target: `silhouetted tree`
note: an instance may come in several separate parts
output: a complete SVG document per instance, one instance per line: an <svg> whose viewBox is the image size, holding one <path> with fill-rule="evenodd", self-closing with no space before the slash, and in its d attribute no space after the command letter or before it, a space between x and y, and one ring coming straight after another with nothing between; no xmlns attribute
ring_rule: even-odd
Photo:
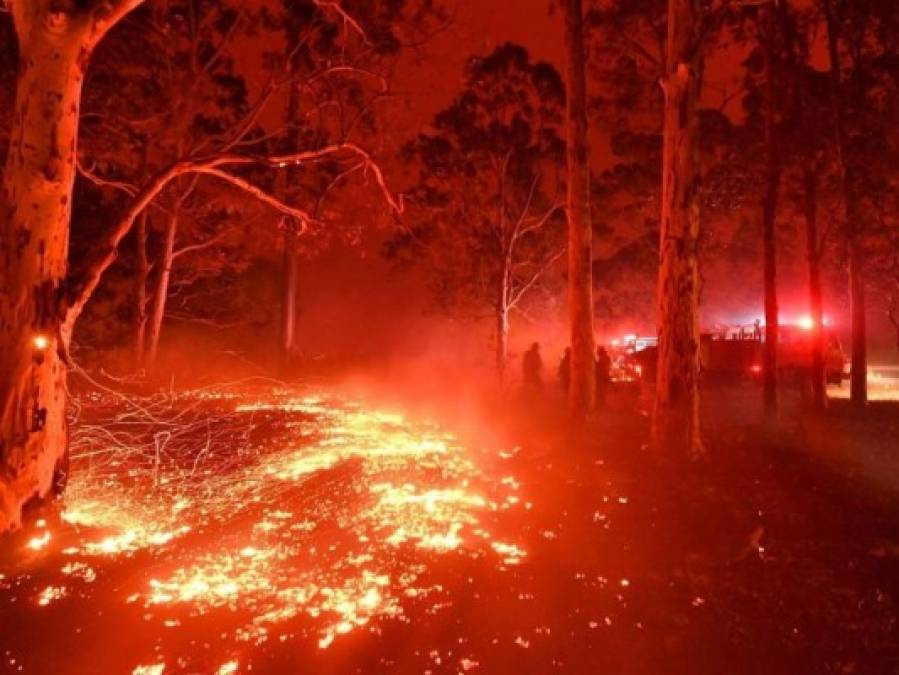
<svg viewBox="0 0 899 675"><path fill-rule="evenodd" d="M436 302L445 309L487 308L495 323L496 366L501 375L507 362L511 312L523 310L527 297L535 292L564 249L560 238L562 142L558 132L561 124L564 90L558 73L547 63L531 63L525 48L507 43L485 57L471 59L466 72L466 86L449 107L436 115L432 127L406 149L407 157L416 159L421 166L418 182L409 195L412 212L407 218L411 226L387 244L388 257L422 265L429 275Z"/></svg>
<svg viewBox="0 0 899 675"><path fill-rule="evenodd" d="M897 52L897 28L899 24L899 5L881 0L866 0L855 2L844 0L819 0L826 26L831 92L834 115L834 134L843 201L843 235L847 251L852 341L852 372L850 378L851 399L857 405L863 405L867 398L867 287L871 284L872 248L880 230L881 192L889 188L892 171L885 167L895 167L894 158L896 118Z"/></svg>
<svg viewBox="0 0 899 675"><path fill-rule="evenodd" d="M652 325L657 292L659 206L661 176L663 95L658 83L664 71L666 0L642 0L638 2L617 0L596 4L588 14L591 82L593 95L590 100L591 117L596 127L608 135L614 164L598 175L593 184L592 204L595 256L593 274L597 322L610 326L625 322L628 327Z"/></svg>
<svg viewBox="0 0 899 675"><path fill-rule="evenodd" d="M567 168L568 264L568 305L571 341L569 402L573 416L579 420L594 408L596 396L594 357L594 316L592 278L593 259L592 246L593 234L590 213L590 173L587 116L586 72L583 10L581 0L565 0L565 25L567 104L566 110Z"/></svg>
<svg viewBox="0 0 899 675"><path fill-rule="evenodd" d="M702 41L705 37L705 8L702 0L669 0L666 67L662 83L665 96L660 243L659 292L659 349L653 435L656 445L670 452L692 457L702 454L699 413L699 294L700 176L698 163L699 141L699 120L697 109L704 68Z"/></svg>

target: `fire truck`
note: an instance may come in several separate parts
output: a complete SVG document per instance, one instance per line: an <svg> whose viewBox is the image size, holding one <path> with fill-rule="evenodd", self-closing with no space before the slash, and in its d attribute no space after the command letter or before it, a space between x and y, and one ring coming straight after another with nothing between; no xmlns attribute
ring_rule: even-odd
<svg viewBox="0 0 899 675"><path fill-rule="evenodd" d="M640 336L634 334L612 340L607 350L611 360L610 378L614 384L634 384L644 381L655 381L655 365L657 357L657 347L658 341L656 337Z"/></svg>
<svg viewBox="0 0 899 675"><path fill-rule="evenodd" d="M738 326L720 326L702 333L700 337L700 356L703 379L721 382L749 381L762 378L764 364L765 326L758 322L753 324ZM814 335L813 326L809 321L800 320L795 323L780 324L778 334L777 367L780 380L799 383L809 381L812 365L812 342ZM612 343L612 380L621 382L654 381L658 355L658 338L629 335ZM825 376L828 383L839 384L849 373L849 363L836 334L829 326L824 325L824 356Z"/></svg>

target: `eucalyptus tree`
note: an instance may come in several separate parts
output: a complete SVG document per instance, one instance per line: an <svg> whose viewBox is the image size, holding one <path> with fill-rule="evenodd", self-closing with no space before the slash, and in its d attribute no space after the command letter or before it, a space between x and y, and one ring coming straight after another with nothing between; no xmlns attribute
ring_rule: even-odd
<svg viewBox="0 0 899 675"><path fill-rule="evenodd" d="M890 185L882 168L895 166L891 157L895 134L897 29L899 25L899 6L888 0L818 0L817 5L823 15L829 64L830 91L833 116L832 135L842 194L841 231L846 250L852 342L851 350L850 397L854 405L863 406L867 400L867 294L872 280L870 275L872 239L876 238L881 211L879 193Z"/></svg>
<svg viewBox="0 0 899 675"><path fill-rule="evenodd" d="M0 308L0 532L19 525L24 504L61 488L67 470L66 373L71 364L70 345L75 323L106 272L116 259L118 246L144 211L173 181L196 174L217 179L296 219L302 230L319 221L309 209L283 202L245 173L251 167L281 169L295 164L350 160L366 169L392 208L399 211L401 205L388 190L382 171L368 151L349 141L321 144L288 154L262 155L247 153L231 144L196 149L192 155L175 159L138 185L127 205L75 275L70 273L68 249L77 158L82 86L91 55L105 35L141 4L140 0L86 0L72 4L48 0L6 0L18 42L16 94L0 194L0 287L4 288ZM353 20L338 3L318 3L338 13L343 24Z"/></svg>
<svg viewBox="0 0 899 675"><path fill-rule="evenodd" d="M420 166L419 176L409 195L408 227L390 241L386 252L391 259L417 263L426 269L436 305L452 313L492 317L495 325L495 351L497 372L502 375L507 365L512 312L524 313L528 297L533 297L565 250L561 234L564 143L560 135L564 112L564 87L557 71L549 64L531 61L525 48L507 43L485 57L472 58L466 70L465 86L450 105L436 115L431 126L406 148L406 156Z"/></svg>
<svg viewBox="0 0 899 675"><path fill-rule="evenodd" d="M590 210L590 192L591 176L589 156L586 76L586 54L584 32L584 13L581 0L564 0L567 96L566 101L566 131L568 246L568 307L570 326L570 379L569 402L574 419L582 419L593 409L596 399L594 356L594 317L592 272L593 268L593 234Z"/></svg>

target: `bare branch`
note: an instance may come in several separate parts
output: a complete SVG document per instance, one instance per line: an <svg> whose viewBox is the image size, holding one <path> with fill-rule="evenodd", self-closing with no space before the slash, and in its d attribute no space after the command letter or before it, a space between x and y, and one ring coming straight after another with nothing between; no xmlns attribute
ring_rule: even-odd
<svg viewBox="0 0 899 675"><path fill-rule="evenodd" d="M379 81L382 92L388 91L388 86L387 79L382 75L373 71L364 68L348 65L340 65L326 68L315 74L306 81L310 84L317 80L332 74L348 73L370 77Z"/></svg>
<svg viewBox="0 0 899 675"><path fill-rule="evenodd" d="M533 224L522 229L520 236L526 236L526 235L536 231L542 229L553 215L560 211L564 211L564 204L560 202L555 204L546 211L543 215L538 218L533 219Z"/></svg>
<svg viewBox="0 0 899 675"><path fill-rule="evenodd" d="M177 250L172 253L172 261L184 255L206 249L210 248L225 238L226 234L225 232L220 232L219 234L205 241L183 247Z"/></svg>
<svg viewBox="0 0 899 675"><path fill-rule="evenodd" d="M170 182L183 175L190 174L208 174L235 185L262 201L306 224L316 221L306 210L285 204L264 190L240 177L222 170L218 167L258 164L279 168L320 160L332 155L349 152L359 157L367 172L371 172L379 186L386 202L397 213L403 213L402 199L394 196L388 188L380 167L364 149L349 142L326 146L318 149L270 157L234 154L215 154L204 157L190 158L173 163L150 180L137 194L128 209L112 231L106 245L95 262L87 268L85 279L76 284L70 284L70 302L63 321L65 327L70 331L81 312L98 285L102 276L116 258L118 245L131 229L138 216L162 191Z"/></svg>
<svg viewBox="0 0 899 675"><path fill-rule="evenodd" d="M349 26L356 32L357 32L365 44L371 44L365 31L356 19L351 16L339 3L333 0L313 0L315 5L320 8L333 10L343 21L345 26Z"/></svg>
<svg viewBox="0 0 899 675"><path fill-rule="evenodd" d="M240 7L237 15L213 53L206 61L201 68L201 74L208 74L221 58L228 46L232 41L237 29L242 22L245 15L244 7ZM197 84L196 80L192 88L196 89Z"/></svg>
<svg viewBox="0 0 899 675"><path fill-rule="evenodd" d="M308 226L317 221L306 210L288 205L281 201L264 190L244 179L217 168L200 166L192 168L192 171L217 177L247 192L263 202L286 214L299 220L302 226L300 233L304 232Z"/></svg>
<svg viewBox="0 0 899 675"><path fill-rule="evenodd" d="M515 308L523 297L539 280L551 266L565 254L566 249L562 248L545 260L543 264L538 267L531 276L529 280L522 284L517 291L513 293L509 303L509 309Z"/></svg>
<svg viewBox="0 0 899 675"><path fill-rule="evenodd" d="M365 167L365 162L359 162L348 169L338 174L325 188L317 198L316 203L315 211L318 212L328 193L340 183L344 179L351 174Z"/></svg>
<svg viewBox="0 0 899 675"><path fill-rule="evenodd" d="M381 167L366 150L353 143L342 143L324 147L324 152L318 151L321 155L332 154L342 151L350 152L358 156L365 166L365 173L374 176L376 182L382 193L383 197L392 210L397 214L402 214L404 210L402 195L394 195L388 186ZM270 162L278 163L282 166L301 163L309 160L303 158L307 153L298 153L298 154L271 158Z"/></svg>
<svg viewBox="0 0 899 675"><path fill-rule="evenodd" d="M228 137L220 137L224 142L222 147L222 151L229 151L244 140L246 136L254 127L262 111L270 101L272 96L278 87L272 77L265 85L255 103L250 109L244 118L238 124L235 131Z"/></svg>
<svg viewBox="0 0 899 675"><path fill-rule="evenodd" d="M136 186L130 183L109 179L105 179L99 176L85 166L79 158L77 161L77 169L80 174L99 188L113 188L134 197L138 191Z"/></svg>

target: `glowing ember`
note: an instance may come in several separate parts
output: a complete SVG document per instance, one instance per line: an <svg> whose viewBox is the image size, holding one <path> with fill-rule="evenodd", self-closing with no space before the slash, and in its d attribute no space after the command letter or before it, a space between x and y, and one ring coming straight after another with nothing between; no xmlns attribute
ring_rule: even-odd
<svg viewBox="0 0 899 675"><path fill-rule="evenodd" d="M176 537L187 533L191 528L187 525L181 525L170 530L164 528L162 522L147 522L132 515L130 508L135 506L124 503L113 505L98 501L86 501L65 510L62 516L63 520L73 525L88 528L108 529L111 525L120 528L118 532L94 540L84 541L80 547L67 550L71 554L79 553L85 555L110 555L134 551L152 546L162 546ZM172 508L173 513L180 510Z"/></svg>
<svg viewBox="0 0 899 675"><path fill-rule="evenodd" d="M49 542L51 538L51 535L49 531L45 531L42 535L35 537L31 538L27 543L27 547L33 550L39 550L45 547Z"/></svg>
<svg viewBox="0 0 899 675"><path fill-rule="evenodd" d="M235 660L224 663L220 666L216 672L216 675L232 675L238 671L238 662Z"/></svg>
<svg viewBox="0 0 899 675"><path fill-rule="evenodd" d="M85 583L91 583L96 580L96 572L89 566L84 563L78 562L73 563L68 563L62 567L62 572L66 575L82 579Z"/></svg>
<svg viewBox="0 0 899 675"><path fill-rule="evenodd" d="M466 450L452 436L431 425L416 424L395 413L368 410L348 402L316 396L294 396L285 391L254 400L205 391L194 393L195 399L179 398L183 405L216 403L221 429L250 429L257 423L274 424L265 447L248 445L245 439L209 456L209 441L199 454L189 447L178 455L168 437L155 432L142 451L117 449L101 470L74 472L62 518L68 529L57 533L63 558L60 570L82 592L98 575L86 560L143 553L154 557L152 578L121 589L123 603L142 603L166 627L180 627L182 606L194 617L220 610L234 613L233 639L255 643L270 639L275 626L291 622L290 634L306 634L310 624L319 648L327 648L339 637L382 617L402 617L402 598L432 599L435 612L444 605L442 587L418 585L430 555L492 555L506 565L518 563L527 553L513 544L495 541L484 522L489 515L517 504L520 484L512 475L490 484ZM65 586L48 586L37 599L43 606L67 594ZM27 543L32 550L43 549L51 539L46 530ZM136 666L134 674L163 673L164 663ZM237 673L237 660L219 665L217 673ZM92 440L90 460L103 451Z"/></svg>
<svg viewBox="0 0 899 675"><path fill-rule="evenodd" d="M491 543L491 547L499 554L504 556L504 562L508 564L518 564L521 558L527 555L525 551L514 545L504 543L495 541Z"/></svg>
<svg viewBox="0 0 899 675"><path fill-rule="evenodd" d="M165 668L165 664L153 664L149 665L140 665L134 668L131 675L163 675Z"/></svg>
<svg viewBox="0 0 899 675"><path fill-rule="evenodd" d="M67 594L66 588L61 586L48 586L42 590L38 597L37 604L40 606L46 606L53 602L62 598Z"/></svg>

